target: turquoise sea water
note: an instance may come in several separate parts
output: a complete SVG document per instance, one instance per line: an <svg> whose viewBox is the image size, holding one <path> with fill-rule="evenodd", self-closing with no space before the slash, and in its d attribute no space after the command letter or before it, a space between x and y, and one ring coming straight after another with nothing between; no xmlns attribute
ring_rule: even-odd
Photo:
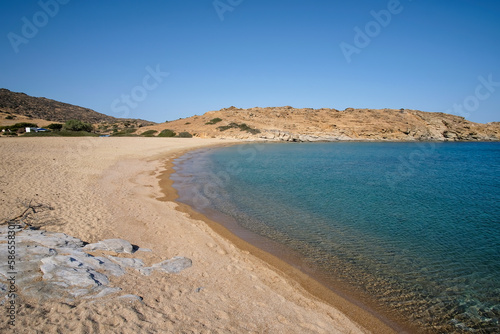
<svg viewBox="0 0 500 334"><path fill-rule="evenodd" d="M364 296L397 318L407 320L426 330L438 333L468 332L500 334L500 143L337 143L257 144L243 145L193 152L179 158L173 178L180 194L180 199L204 213L219 212L232 218L243 228L284 245L298 253L310 272L331 282L338 282Z"/></svg>

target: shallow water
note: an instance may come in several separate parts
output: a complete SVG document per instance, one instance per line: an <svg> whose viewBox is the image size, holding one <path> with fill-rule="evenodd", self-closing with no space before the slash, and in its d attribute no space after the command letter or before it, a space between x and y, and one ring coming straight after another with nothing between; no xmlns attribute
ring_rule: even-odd
<svg viewBox="0 0 500 334"><path fill-rule="evenodd" d="M328 280L342 282L402 318L433 332L463 332L500 333L500 143L338 143L262 144L241 145L189 153L177 160L177 171L172 177L181 195L180 199L201 211L215 210L235 219L241 227L285 245L300 254L309 269Z"/></svg>

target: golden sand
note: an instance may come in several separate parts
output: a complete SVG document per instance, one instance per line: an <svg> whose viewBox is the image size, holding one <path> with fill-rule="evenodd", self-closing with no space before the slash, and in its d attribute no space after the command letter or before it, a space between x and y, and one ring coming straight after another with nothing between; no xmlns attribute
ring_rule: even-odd
<svg viewBox="0 0 500 334"><path fill-rule="evenodd" d="M1 138L0 145L2 161L0 165L1 185L0 219L16 216L27 201L34 200L52 206L54 210L41 213L37 218L43 229L66 233L90 243L109 238L121 238L141 247L153 249L151 253L138 251L134 256L143 259L147 265L175 256L184 256L193 260L193 266L177 274L154 273L148 277L131 270L124 276L111 278L112 285L121 287L124 293L142 296L143 302L121 301L108 297L95 301L83 300L67 303L57 300L41 302L20 297L15 331L19 332L132 333L388 333L395 332L376 317L338 296L292 266L236 237L222 226L193 211L188 206L174 202L176 194L168 177L173 158L186 150L227 143L218 139L150 138ZM0 332L12 331L5 316L0 323Z"/></svg>

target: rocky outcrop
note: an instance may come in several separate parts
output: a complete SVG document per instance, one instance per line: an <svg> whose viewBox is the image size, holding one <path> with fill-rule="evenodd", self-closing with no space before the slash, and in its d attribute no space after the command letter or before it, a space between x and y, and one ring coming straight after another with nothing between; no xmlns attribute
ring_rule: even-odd
<svg viewBox="0 0 500 334"><path fill-rule="evenodd" d="M159 131L167 128L177 132L188 132L200 137L210 137L236 139L299 142L351 140L378 141L496 141L500 140L500 124L496 122L485 124L471 122L459 116L440 113L434 113L405 109L360 109L348 108L344 110L328 109L313 109L309 108L295 109L289 106L284 107L239 109L234 107L208 112L201 116L195 116L149 127L143 127L140 131L152 129Z"/></svg>
<svg viewBox="0 0 500 334"><path fill-rule="evenodd" d="M109 276L119 276L126 275L128 269L134 270L143 275L150 275L155 271L168 274L174 274L192 266L191 260L184 257L175 257L147 267L141 259L111 255L103 256L95 256L89 253L98 250L103 250L117 255L122 254L131 255L137 251L152 251L135 247L125 240L121 239L110 239L101 241L97 243L84 245L83 241L65 234L31 229L23 229L18 225L8 225L0 228L0 257L3 261L0 265L0 304L5 303L10 292L41 300L63 298L67 300L71 300L77 297L87 299L101 298L107 296L137 300L142 297L131 295L120 295L121 288L110 284Z"/></svg>
<svg viewBox="0 0 500 334"><path fill-rule="evenodd" d="M48 99L29 96L23 93L17 93L4 89L0 89L0 111L51 121L63 122L72 119L76 119L95 124L105 122L104 127L119 122L126 124L131 122L141 128L134 133L141 134L151 129L156 135L166 128L178 133L186 132L198 137L277 141L300 142L351 140L375 141L500 141L500 122L494 122L483 124L471 122L460 116L440 113L406 109L360 109L348 108L341 110L326 108L317 109L307 108L296 109L291 106L241 109L234 107L225 108L217 111L210 111L200 116L194 116L160 124L141 120L121 119L98 113L92 110Z"/></svg>
<svg viewBox="0 0 500 334"><path fill-rule="evenodd" d="M299 134L286 132L276 131L267 131L259 135L258 138L260 139L272 141L297 142L317 142L349 140L354 140L350 137L345 135L327 135L319 133L317 134Z"/></svg>

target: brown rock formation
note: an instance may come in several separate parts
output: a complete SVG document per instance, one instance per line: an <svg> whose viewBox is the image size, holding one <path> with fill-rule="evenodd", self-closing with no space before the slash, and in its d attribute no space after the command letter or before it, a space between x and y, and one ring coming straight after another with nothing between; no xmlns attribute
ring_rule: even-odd
<svg viewBox="0 0 500 334"><path fill-rule="evenodd" d="M315 141L360 140L415 141L429 140L436 141L498 141L500 137L500 123L496 122L485 124L471 122L459 116L441 113L435 113L404 109L358 109L348 108L344 110L328 109L313 109L309 108L295 109L289 106L284 107L240 109L233 107L208 112L201 116L196 116L142 128L141 131L170 129L178 133L186 131L200 137L218 137L252 139L265 139L275 141Z"/></svg>

